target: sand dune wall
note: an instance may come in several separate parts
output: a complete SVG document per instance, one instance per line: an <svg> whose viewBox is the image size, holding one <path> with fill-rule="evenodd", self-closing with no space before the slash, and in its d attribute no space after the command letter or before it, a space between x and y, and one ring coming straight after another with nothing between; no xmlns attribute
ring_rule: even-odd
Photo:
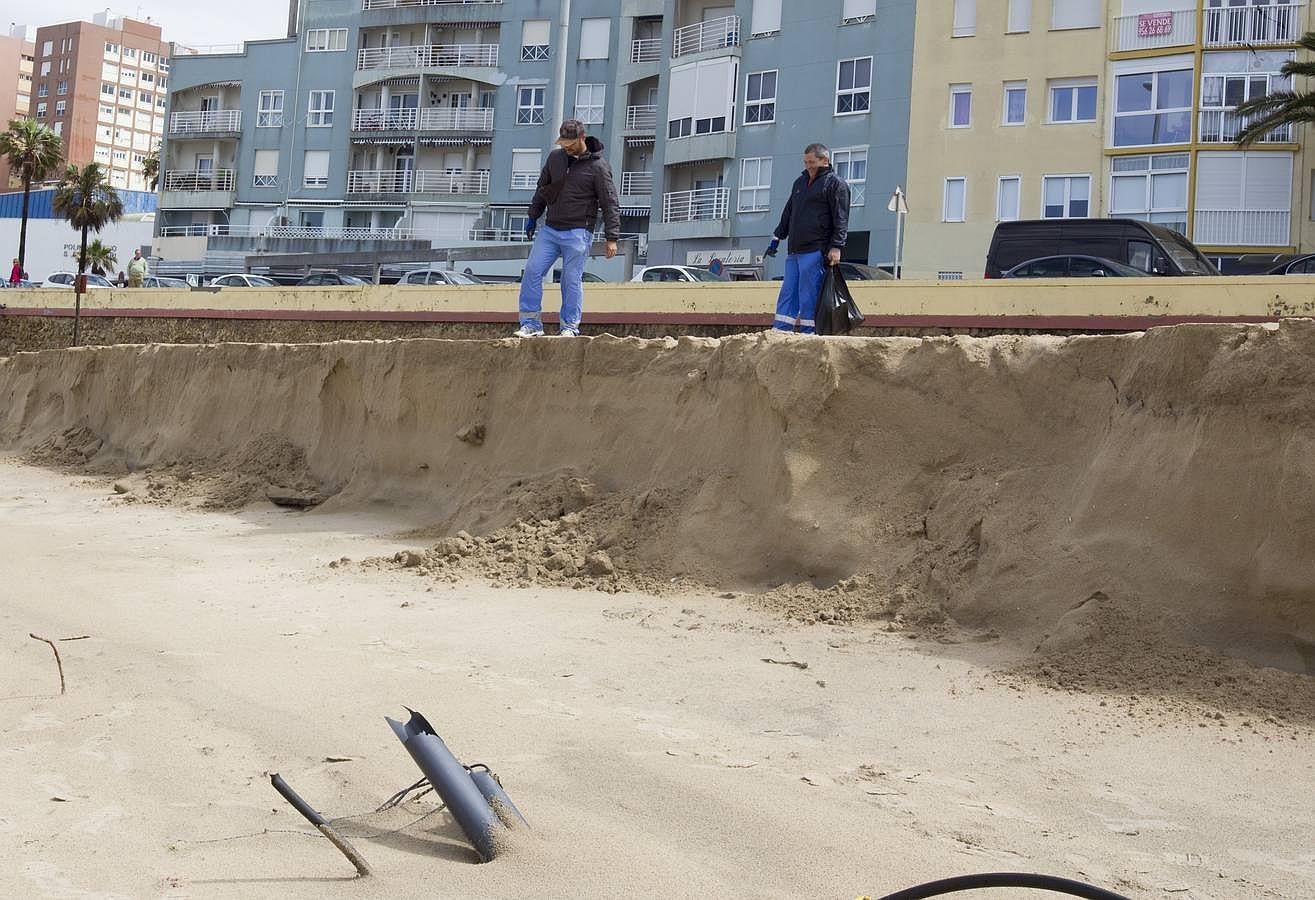
<svg viewBox="0 0 1315 900"><path fill-rule="evenodd" d="M204 465L273 434L305 450L311 473L343 506L375 500L406 505L455 530L497 528L515 515L516 482L569 468L604 490L660 496L666 523L644 548L649 566L719 584L766 586L799 579L827 583L863 571L938 599L963 622L990 625L1027 638L1082 629L1093 609L1113 610L1162 631L1298 670L1309 667L1315 634L1315 321L1290 319L1279 326L1187 326L1125 336L816 340L753 335L725 339L339 343L322 345L129 346L19 355L0 361L0 446L25 450L69 427L84 426L104 440L95 462L143 467L190 459ZM479 424L487 430L483 445L458 440L458 431Z"/></svg>

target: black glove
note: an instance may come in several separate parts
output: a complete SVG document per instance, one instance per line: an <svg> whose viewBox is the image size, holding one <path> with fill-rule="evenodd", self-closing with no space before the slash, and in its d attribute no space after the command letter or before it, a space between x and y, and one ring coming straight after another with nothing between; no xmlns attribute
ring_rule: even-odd
<svg viewBox="0 0 1315 900"><path fill-rule="evenodd" d="M778 239L772 238L764 255L768 257L774 257L778 254L779 243L780 243Z"/></svg>
<svg viewBox="0 0 1315 900"><path fill-rule="evenodd" d="M527 221L525 228L525 234L528 241L533 241L537 227L537 220L532 219Z"/></svg>

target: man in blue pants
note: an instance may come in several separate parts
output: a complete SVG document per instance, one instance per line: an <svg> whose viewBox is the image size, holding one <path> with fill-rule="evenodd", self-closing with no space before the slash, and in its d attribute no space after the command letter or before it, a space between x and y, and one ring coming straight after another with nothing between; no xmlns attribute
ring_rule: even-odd
<svg viewBox="0 0 1315 900"><path fill-rule="evenodd" d="M805 170L795 183L765 255L776 256L781 240L788 239L788 253L783 283L779 296L773 329L793 332L797 322L800 333L816 334L814 315L825 277L825 267L839 263L847 239L850 199L849 185L833 172L828 147L814 142L806 148L803 157Z"/></svg>
<svg viewBox="0 0 1315 900"><path fill-rule="evenodd" d="M587 134L581 121L569 118L560 125L558 147L549 154L529 208L526 235L533 243L521 281L519 304L520 327L514 336L525 338L544 335L541 314L543 280L559 257L562 261L560 331L562 337L579 335L583 301L582 280L600 210L604 221L607 259L616 255L620 224L619 202L610 166L602 154L605 145ZM547 212L543 230L538 230L538 218Z"/></svg>

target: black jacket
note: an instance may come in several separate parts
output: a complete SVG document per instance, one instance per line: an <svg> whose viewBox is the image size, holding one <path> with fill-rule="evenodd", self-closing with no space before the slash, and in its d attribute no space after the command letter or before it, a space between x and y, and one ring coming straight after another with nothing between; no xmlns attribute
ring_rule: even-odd
<svg viewBox="0 0 1315 900"><path fill-rule="evenodd" d="M572 157L559 147L550 153L539 178L537 188L528 210L530 219L536 220L547 210L546 222L550 227L561 230L580 228L595 229L600 208L604 219L606 241L617 241L620 233L620 212L618 196L609 163L601 156L604 146L596 137L586 137L587 154L579 158Z"/></svg>
<svg viewBox="0 0 1315 900"><path fill-rule="evenodd" d="M849 185L828 166L820 170L810 185L806 170L795 182L779 223L774 233L778 239L788 239L788 249L791 254L838 248L843 249L847 241L850 200Z"/></svg>

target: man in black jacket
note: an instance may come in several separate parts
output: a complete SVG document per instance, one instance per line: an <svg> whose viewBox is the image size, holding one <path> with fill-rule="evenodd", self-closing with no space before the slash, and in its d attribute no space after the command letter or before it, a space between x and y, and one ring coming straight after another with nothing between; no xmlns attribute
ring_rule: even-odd
<svg viewBox="0 0 1315 900"><path fill-rule="evenodd" d="M542 336L541 310L544 278L558 258L562 259L560 331L561 336L578 336L583 304L582 280L600 210L604 219L607 259L616 255L620 224L619 202L610 166L602 154L604 147L598 139L587 135L583 123L571 118L560 125L558 147L550 153L529 206L526 236L534 242L520 283L520 329L514 334L519 337ZM537 219L547 211L544 228L539 232Z"/></svg>
<svg viewBox="0 0 1315 900"><path fill-rule="evenodd" d="M847 240L850 194L849 185L834 173L830 163L830 150L819 142L805 148L803 159L805 170L795 182L766 255L775 257L781 240L788 238L788 255L773 328L793 332L797 321L801 333L816 334L814 315L825 276L825 267L838 263Z"/></svg>

